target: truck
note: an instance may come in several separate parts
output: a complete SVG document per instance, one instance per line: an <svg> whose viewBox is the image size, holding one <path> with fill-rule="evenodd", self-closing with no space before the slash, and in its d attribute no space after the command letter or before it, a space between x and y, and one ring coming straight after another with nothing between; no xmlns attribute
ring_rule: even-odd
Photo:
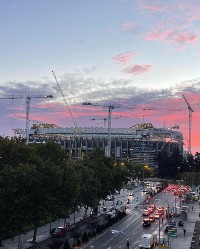
<svg viewBox="0 0 200 249"><path fill-rule="evenodd" d="M173 206L173 213L175 217L179 217L181 214L181 208L178 206Z"/></svg>
<svg viewBox="0 0 200 249"><path fill-rule="evenodd" d="M155 239L153 234L143 234L141 238L140 249L153 248L155 241Z"/></svg>

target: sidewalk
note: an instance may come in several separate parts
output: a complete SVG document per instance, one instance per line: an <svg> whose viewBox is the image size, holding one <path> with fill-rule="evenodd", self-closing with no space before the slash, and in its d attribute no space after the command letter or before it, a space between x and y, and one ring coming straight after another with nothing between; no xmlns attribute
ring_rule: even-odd
<svg viewBox="0 0 200 249"><path fill-rule="evenodd" d="M8 239L2 242L3 243L3 247L0 247L0 248L9 249L26 249L30 248L35 245L31 242L32 240L33 235L33 231L34 230L30 231L25 234L20 234L20 244L19 242L19 236L16 236L12 239ZM36 239L37 243L41 242L51 237L49 232L51 227L52 228L60 226L63 226L64 222L64 220L62 219L56 221L38 228L37 233L37 237ZM119 199L125 198L126 200L128 193L131 191L127 190L123 190L120 195L116 195L116 200ZM78 212L75 213L76 221L79 221L83 216L83 215L80 210L79 214ZM74 219L74 214L71 214L69 219L67 219L67 223L68 222L70 221L72 223ZM138 187L131 192L137 192L140 187ZM108 201L104 203L108 205L108 206L112 204L112 202L108 202ZM101 208L101 211L103 211L103 205ZM19 243L20 245L18 246Z"/></svg>
<svg viewBox="0 0 200 249"><path fill-rule="evenodd" d="M193 204L188 204L189 208L187 221L184 221L184 228L186 229L186 233L184 238L183 227L178 227L177 230L177 238L171 238L171 249L189 249L191 244L193 232L194 232L195 223L200 220L199 215L200 211L200 207L198 203L196 202ZM192 209L192 205L193 207L193 212Z"/></svg>

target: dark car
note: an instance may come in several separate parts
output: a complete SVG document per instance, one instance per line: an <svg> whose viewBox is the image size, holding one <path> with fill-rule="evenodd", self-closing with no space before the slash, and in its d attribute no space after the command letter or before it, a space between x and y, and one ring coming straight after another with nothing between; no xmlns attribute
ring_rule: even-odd
<svg viewBox="0 0 200 249"><path fill-rule="evenodd" d="M143 222L143 227L147 227L151 226L151 222L150 219L144 219Z"/></svg>
<svg viewBox="0 0 200 249"><path fill-rule="evenodd" d="M67 227L57 227L53 233L53 237L59 237L59 238L64 236L66 233L68 229Z"/></svg>

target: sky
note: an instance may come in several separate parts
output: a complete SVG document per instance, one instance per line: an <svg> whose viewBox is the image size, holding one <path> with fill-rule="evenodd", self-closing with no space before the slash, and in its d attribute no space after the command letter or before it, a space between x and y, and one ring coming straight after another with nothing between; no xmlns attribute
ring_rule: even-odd
<svg viewBox="0 0 200 249"><path fill-rule="evenodd" d="M177 124L184 137L184 149L188 150L189 128L189 110L183 94L193 110L191 130L192 131L191 144L192 153L200 152L200 131L199 126L200 102L200 0L195 0L0 0L0 123L0 135L7 136L14 136L13 129L18 128L26 129L26 97L30 95L30 127L33 122L53 123L61 127L72 127L76 125L80 127L104 127L104 120L108 114L108 105L112 104L116 107L112 111L112 127L122 127L126 128L142 122L151 123L157 128L169 128ZM85 102L92 102L91 106L81 105ZM50 94L54 95L52 99L43 97ZM117 108L117 104L123 104L123 107ZM12 94L15 99L8 99ZM55 79L52 70L56 76L58 84ZM154 110L142 110L146 108Z"/></svg>

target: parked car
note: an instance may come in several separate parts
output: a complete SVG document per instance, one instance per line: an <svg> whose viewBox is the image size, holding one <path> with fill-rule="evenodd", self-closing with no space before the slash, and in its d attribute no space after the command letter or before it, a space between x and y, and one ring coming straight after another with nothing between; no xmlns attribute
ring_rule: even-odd
<svg viewBox="0 0 200 249"><path fill-rule="evenodd" d="M104 200L108 201L112 201L116 198L113 196L106 196L108 197Z"/></svg>
<svg viewBox="0 0 200 249"><path fill-rule="evenodd" d="M66 233L68 229L67 227L57 227L53 233L53 237L63 237Z"/></svg>

